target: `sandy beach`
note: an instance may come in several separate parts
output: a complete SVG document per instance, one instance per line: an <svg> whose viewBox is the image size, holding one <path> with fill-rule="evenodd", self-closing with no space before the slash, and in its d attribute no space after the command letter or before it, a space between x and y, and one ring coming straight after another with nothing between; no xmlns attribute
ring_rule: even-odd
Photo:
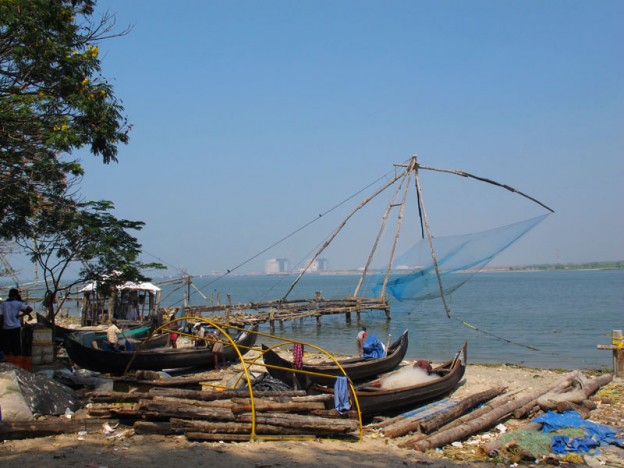
<svg viewBox="0 0 624 468"><path fill-rule="evenodd" d="M119 426L109 433L102 429L91 432L21 440L5 441L0 452L0 466L7 467L40 466L133 467L154 463L164 466L203 466L214 465L236 467L345 466L412 466L423 465L439 467L448 466L493 466L501 461L477 455L475 450L478 445L499 435L501 430L511 430L520 425L522 421L506 420L503 427L493 428L468 439L440 449L428 450L424 453L398 446L407 436L389 440L376 431L366 429L362 443L326 439L241 442L237 443L209 442L192 442L181 436L139 435L129 426ZM458 400L497 385L505 386L508 393L517 393L547 386L560 378L564 372L550 370L525 368L505 365L469 365L465 375L451 397ZM592 421L612 424L619 419L619 429L624 431L624 401L620 400L601 406L592 412ZM609 466L623 459L624 450L610 455ZM624 384L616 382L617 389L621 394ZM600 464L600 459L593 459L592 464ZM223 372L224 378L234 370Z"/></svg>

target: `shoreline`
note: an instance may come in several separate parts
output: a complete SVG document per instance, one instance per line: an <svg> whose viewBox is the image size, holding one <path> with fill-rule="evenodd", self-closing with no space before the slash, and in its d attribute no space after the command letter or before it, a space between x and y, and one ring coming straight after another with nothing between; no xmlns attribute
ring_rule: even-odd
<svg viewBox="0 0 624 468"><path fill-rule="evenodd" d="M7 468L21 468L25 466L41 466L58 467L73 466L131 468L155 462L164 466L206 466L216 464L229 467L302 467L311 466L341 467L354 465L367 467L390 466L418 466L423 464L433 467L467 466L494 467L501 460L477 456L476 447L485 441L500 437L502 429L512 431L523 423L512 419L505 420L499 425L460 442L422 452L398 446L407 436L389 440L375 430L365 429L363 442L326 439L232 442L191 442L182 435L136 435L131 426L117 425L116 421L102 421L102 427L92 432L51 436L43 438L5 441L0 452L0 465ZM508 395L518 394L549 385L558 380L567 371L531 368L502 364L468 364L464 377L449 397L458 400L497 385L506 386ZM240 368L238 364L216 374L225 381ZM619 429L624 431L624 418L621 417ZM619 378L620 390L624 393L624 382ZM624 401L618 405L624 417ZM530 466L521 462L518 466ZM103 425L107 422L109 430Z"/></svg>

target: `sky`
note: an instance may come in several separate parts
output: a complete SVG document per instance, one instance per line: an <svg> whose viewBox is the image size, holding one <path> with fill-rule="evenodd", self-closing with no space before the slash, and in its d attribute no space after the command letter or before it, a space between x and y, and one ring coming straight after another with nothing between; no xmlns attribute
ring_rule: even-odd
<svg viewBox="0 0 624 468"><path fill-rule="evenodd" d="M421 165L467 172L512 186L551 207L556 212L494 260L493 266L624 260L624 85L624 1L589 1L409 0L223 1L99 0L96 12L114 14L118 31L131 27L129 34L100 43L103 70L132 125L129 144L119 146L118 163L107 165L85 151L75 153L87 170L81 188L84 198L113 200L118 217L147 223L137 235L145 250L145 261L162 261L173 273L258 272L269 257L286 257L294 265L309 257L358 203L396 172L394 167L416 154ZM448 174L420 171L424 203L434 237L481 231L546 213L544 209L524 198L497 187ZM388 201L375 200L367 213L362 208L324 254L331 269L360 268L366 261ZM421 236L414 190L409 193L401 235L404 250ZM287 236L288 241L266 249Z"/></svg>

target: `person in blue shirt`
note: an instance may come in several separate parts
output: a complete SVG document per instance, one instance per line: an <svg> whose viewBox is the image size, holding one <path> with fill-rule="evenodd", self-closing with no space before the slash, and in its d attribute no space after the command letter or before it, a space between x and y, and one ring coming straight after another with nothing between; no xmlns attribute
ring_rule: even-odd
<svg viewBox="0 0 624 468"><path fill-rule="evenodd" d="M24 302L22 300L18 290L14 288L9 291L8 299L0 304L0 315L2 319L2 330L0 342L0 347L6 355L13 355L17 356L22 355L21 336L21 330L23 323L23 318L27 315L30 320L33 309Z"/></svg>

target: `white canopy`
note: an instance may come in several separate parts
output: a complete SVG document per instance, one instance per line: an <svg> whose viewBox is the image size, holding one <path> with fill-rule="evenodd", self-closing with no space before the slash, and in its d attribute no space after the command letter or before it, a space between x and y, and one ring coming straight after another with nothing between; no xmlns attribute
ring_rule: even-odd
<svg viewBox="0 0 624 468"><path fill-rule="evenodd" d="M118 290L127 290L146 291L155 293L161 291L161 289L153 284L149 282L143 282L139 283L131 282L126 282L121 285L116 286ZM91 282L84 287L78 292L93 292L96 288L96 282Z"/></svg>

